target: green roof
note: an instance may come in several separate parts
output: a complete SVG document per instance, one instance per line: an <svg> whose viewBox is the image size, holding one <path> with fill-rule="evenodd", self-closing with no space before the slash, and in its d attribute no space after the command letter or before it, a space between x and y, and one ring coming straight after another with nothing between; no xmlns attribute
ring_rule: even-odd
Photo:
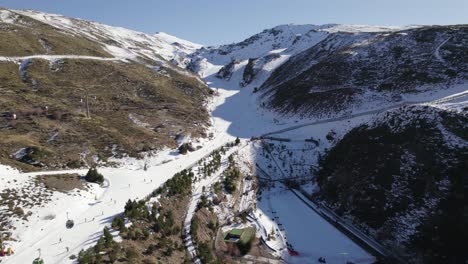
<svg viewBox="0 0 468 264"><path fill-rule="evenodd" d="M232 236L233 235L241 236L244 230L238 229L234 229L229 232Z"/></svg>

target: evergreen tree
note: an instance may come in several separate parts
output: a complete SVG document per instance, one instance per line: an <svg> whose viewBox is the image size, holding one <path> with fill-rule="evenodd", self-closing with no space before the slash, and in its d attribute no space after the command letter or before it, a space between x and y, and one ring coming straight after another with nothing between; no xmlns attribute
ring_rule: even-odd
<svg viewBox="0 0 468 264"><path fill-rule="evenodd" d="M90 168L87 173L85 177L85 180L89 182L98 183L103 183L104 179L103 175L99 173L98 172L96 168Z"/></svg>
<svg viewBox="0 0 468 264"><path fill-rule="evenodd" d="M106 247L111 247L113 243L114 242L113 237L108 228L109 227L104 227L103 231L105 243Z"/></svg>

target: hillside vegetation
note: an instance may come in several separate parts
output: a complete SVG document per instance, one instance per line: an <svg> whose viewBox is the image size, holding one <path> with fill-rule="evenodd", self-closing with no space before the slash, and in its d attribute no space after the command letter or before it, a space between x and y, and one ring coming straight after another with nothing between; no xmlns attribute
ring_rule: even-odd
<svg viewBox="0 0 468 264"><path fill-rule="evenodd" d="M210 92L207 86L196 77L163 61L153 61L148 57L110 60L92 59L80 59L82 55L104 58L113 58L103 47L103 43L52 26L15 12L1 9L3 21L0 21L0 53L0 82L0 162L27 170L90 166L97 162L106 162L110 156L119 157L126 155L137 157L143 152L161 149L165 146L176 147L175 137L180 134L196 137L203 136L209 120L205 105ZM77 57L64 59L45 55L72 55ZM44 55L43 58L17 58L30 55Z"/></svg>
<svg viewBox="0 0 468 264"><path fill-rule="evenodd" d="M399 254L406 257L409 263L459 263L466 260L463 243L468 239L466 227L468 223L468 205L465 198L468 166L468 137L467 130L468 118L465 106L457 111L439 109L426 106L414 106L403 108L383 115L371 125L363 125L352 130L322 159L318 180L320 188L319 196L339 213L351 219L365 230Z"/></svg>
<svg viewBox="0 0 468 264"><path fill-rule="evenodd" d="M112 57L101 46L94 42L85 38L75 36L59 30L49 25L25 16L0 8L0 11L7 12L10 16L12 23L7 23L0 21L0 33L2 37L0 39L0 56L25 56L39 54L48 54L55 55L66 54L83 55L105 57Z"/></svg>
<svg viewBox="0 0 468 264"><path fill-rule="evenodd" d="M260 88L263 97L269 107L285 114L298 113L307 116L346 111L351 107L372 102L389 102L401 100L401 95L407 93L419 93L427 90L435 91L468 79L468 26L444 26L424 27L391 32L359 33L338 32L329 34L325 39L312 47L292 57L273 72Z"/></svg>

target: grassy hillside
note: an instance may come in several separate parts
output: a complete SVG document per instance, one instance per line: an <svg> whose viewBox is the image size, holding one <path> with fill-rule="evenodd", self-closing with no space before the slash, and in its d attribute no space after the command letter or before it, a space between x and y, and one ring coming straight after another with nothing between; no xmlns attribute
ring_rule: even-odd
<svg viewBox="0 0 468 264"><path fill-rule="evenodd" d="M158 54L152 54L160 60L158 63L143 56L132 61L121 62L76 59L44 60L40 59L0 61L0 162L27 170L58 168L74 168L93 164L98 161L105 161L111 156L129 155L137 158L143 152L160 149L164 146L175 147L175 136L182 133L194 136L203 136L208 119L208 114L204 106L205 101L210 92L207 86L191 75L183 72L164 62ZM103 49L103 45L112 40L60 29L10 10L0 9L2 16L0 24L0 56L13 57L33 55L82 55L102 57L113 57ZM87 104L90 112L88 117Z"/></svg>
<svg viewBox="0 0 468 264"><path fill-rule="evenodd" d="M203 104L209 92L207 87L193 78L166 69L159 72L137 63L110 62L82 60L63 60L52 62L44 60L34 60L27 68L26 78L22 79L15 63L0 63L0 107L3 111L0 122L0 163L32 169L32 167L14 159L11 155L26 147L38 167L77 167L91 162L96 157L104 160L113 154L126 153L135 157L139 152L157 149L163 146L175 146L174 136L180 133L190 133L194 136L202 135L208 116ZM86 97L89 101L90 119L86 113ZM17 121L10 118L13 113L17 115Z"/></svg>
<svg viewBox="0 0 468 264"><path fill-rule="evenodd" d="M56 55L61 54L87 55L92 56L111 57L108 53L104 51L100 45L85 38L71 35L61 31L51 26L25 16L14 13L11 14L16 19L14 24L0 22L0 52L0 56L24 56L38 54L52 54Z"/></svg>
<svg viewBox="0 0 468 264"><path fill-rule="evenodd" d="M322 159L318 180L321 198L339 213L352 219L365 230L392 249L407 257L408 263L459 263L466 260L463 246L468 237L468 204L465 199L468 164L468 138L465 132L468 121L465 108L462 112L445 111L427 107L410 107L386 114L381 120L370 126L364 125L352 130Z"/></svg>

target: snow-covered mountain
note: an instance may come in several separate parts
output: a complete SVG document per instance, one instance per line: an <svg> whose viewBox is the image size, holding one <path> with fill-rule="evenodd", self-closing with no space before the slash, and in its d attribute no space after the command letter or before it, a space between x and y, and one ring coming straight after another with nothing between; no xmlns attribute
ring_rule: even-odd
<svg viewBox="0 0 468 264"><path fill-rule="evenodd" d="M30 10L7 10L5 9L1 11L1 21L19 25L28 26L27 21L22 20L21 16L28 17L52 26L63 32L73 35L81 36L93 41L97 42L104 46L104 49L114 56L124 58L133 59L140 58L163 62L161 58L179 66L183 66L187 61L187 55L192 53L202 46L185 40L183 40L162 32L157 33L152 35L119 27L114 27L99 23L75 18L71 18L56 14L51 14Z"/></svg>
<svg viewBox="0 0 468 264"><path fill-rule="evenodd" d="M56 170L68 173L70 169L121 162L127 167L99 168L110 181L98 190L87 190L87 196L60 200L60 206L44 201L47 211L56 212L58 221L38 216L46 211L35 204L18 202L12 207L5 198L2 210L23 215L16 207L33 210L31 222L12 222L10 218L0 218L0 226L22 236L14 242L21 253L13 256L17 262L28 262L36 248L31 248L29 242L42 248L45 256L59 263L72 262L68 257L94 241L88 240L120 213L128 199L141 199L182 169L200 166L225 147L233 146L242 153L236 157L245 169L246 181L239 182L238 194L226 196L229 202L220 213L230 222L234 204L240 204L245 213L248 204L257 202L262 212L253 217L267 246L291 263L310 263L326 255L328 263L342 263L344 251L350 259L372 264L374 259L341 232L339 226L358 230L398 251L395 256L407 255L416 262L421 259L461 254L465 239L457 236L463 214L461 175L466 171L467 127L466 82L468 71L467 26L429 26L385 27L358 25L282 25L266 30L238 43L208 48L161 32L153 35L98 23L28 10L0 10L0 109L0 162L24 170ZM26 174L0 167L3 190L33 197L44 189L30 188L29 181L43 173ZM226 175L218 171L211 176L199 177L191 197L214 197L215 183L226 185ZM70 208L72 217L84 222L79 228L67 231L60 221L68 219L63 208ZM188 207L186 221L175 220L192 233L190 216L197 206L197 199L192 199ZM54 243L65 233L70 234L65 240L72 250L66 253ZM298 200L290 188L296 188L319 200ZM189 239L185 244L196 263L195 244ZM182 143L192 150L183 156L176 148ZM149 243L132 239L131 243L140 243L145 253ZM320 205L328 205L335 213L321 211ZM356 236L363 244L370 245L367 237ZM232 166L228 157L216 163ZM334 118L307 117L330 113ZM437 104L420 104L438 98ZM290 256L297 249L303 256ZM172 234L181 240L178 230ZM17 196L1 195L12 200ZM185 255L184 247L176 247ZM312 236L320 238L309 243ZM266 182L256 184L252 179Z"/></svg>
<svg viewBox="0 0 468 264"><path fill-rule="evenodd" d="M401 101L405 95L419 93L425 91L438 91L468 80L467 42L468 26L452 26L423 27L390 32L368 33L336 33L332 34L315 46L291 58L273 73L260 89L269 106L284 113L301 113L305 115L319 114L329 112L346 112L350 109L370 102L384 104Z"/></svg>
<svg viewBox="0 0 468 264"><path fill-rule="evenodd" d="M359 25L341 25L337 24L315 25L302 25L288 24L274 27L263 31L246 39L242 42L214 47L204 47L192 54L193 63L191 66L194 71L205 77L213 74L214 72L231 63L238 64L247 64L249 59L256 75L260 71L270 72L293 56L307 49L312 47L326 38L331 34L339 32L355 33L372 32L389 32L416 27L386 27ZM250 83L244 79L243 85ZM259 85L265 78L260 78Z"/></svg>
<svg viewBox="0 0 468 264"><path fill-rule="evenodd" d="M429 26L383 27L356 25L343 25L330 24L321 26L309 25L283 25L264 31L238 43L216 47L204 47L191 54L192 62L188 68L209 80L221 79L233 87L249 87L260 92L262 104L283 114L320 115L346 114L364 105L388 105L401 101L407 95L430 91L438 91L466 81L468 77L467 44L468 27L463 25L453 26Z"/></svg>

